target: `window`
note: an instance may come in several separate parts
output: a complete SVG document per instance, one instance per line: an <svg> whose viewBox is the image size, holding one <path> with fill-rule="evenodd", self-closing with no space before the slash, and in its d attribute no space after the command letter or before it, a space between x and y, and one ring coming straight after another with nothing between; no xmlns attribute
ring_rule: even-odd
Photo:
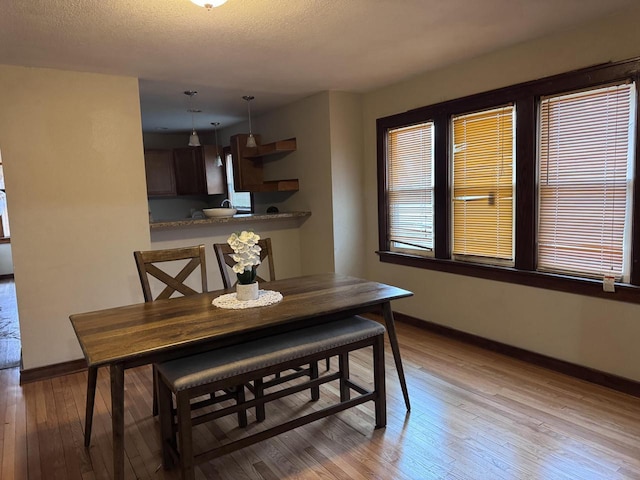
<svg viewBox="0 0 640 480"><path fill-rule="evenodd" d="M634 85L628 83L544 98L540 104L538 260L538 270L602 278L606 273L625 282L629 282L629 250L624 247L629 244L631 190L630 185L632 174L630 128L633 124Z"/></svg>
<svg viewBox="0 0 640 480"><path fill-rule="evenodd" d="M432 189L433 139L433 123L428 122L421 124L390 130L388 137L388 149L389 167L388 171L389 219L389 240L392 249L418 254L429 254L433 248L433 208Z"/></svg>
<svg viewBox="0 0 640 480"><path fill-rule="evenodd" d="M640 185L633 181L640 162L636 146L638 133L636 84L640 78L640 60L636 59L588 68L411 110L377 120L379 257L380 261L631 302L640 303L640 204ZM603 275L615 277L615 296L603 291Z"/></svg>
<svg viewBox="0 0 640 480"><path fill-rule="evenodd" d="M453 141L451 156L453 160L453 252L454 258L463 260L468 259L481 262L513 265L513 169L514 109L512 105L469 114L454 116L452 121Z"/></svg>
<svg viewBox="0 0 640 480"><path fill-rule="evenodd" d="M251 192L236 192L234 186L233 168L232 155L229 153L225 155L225 162L227 185L228 198L233 206L235 208L241 213L247 213L252 211L251 203Z"/></svg>

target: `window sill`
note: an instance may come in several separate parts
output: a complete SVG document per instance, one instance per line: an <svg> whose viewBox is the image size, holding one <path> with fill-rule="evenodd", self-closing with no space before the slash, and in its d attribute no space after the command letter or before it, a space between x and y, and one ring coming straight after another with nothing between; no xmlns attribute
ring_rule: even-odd
<svg viewBox="0 0 640 480"><path fill-rule="evenodd" d="M11 242L11 241L10 237L0 237L0 244L10 244Z"/></svg>
<svg viewBox="0 0 640 480"><path fill-rule="evenodd" d="M634 285L615 283L615 292L603 292L602 281L539 272L519 270L514 268L468 263L444 259L437 259L386 251L377 251L381 262L413 267L481 278L497 281L517 284L612 300L640 304L640 287Z"/></svg>

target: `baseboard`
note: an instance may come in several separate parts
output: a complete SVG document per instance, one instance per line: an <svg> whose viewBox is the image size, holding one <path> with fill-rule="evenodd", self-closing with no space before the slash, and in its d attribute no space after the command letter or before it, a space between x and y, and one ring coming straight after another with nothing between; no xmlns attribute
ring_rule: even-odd
<svg viewBox="0 0 640 480"><path fill-rule="evenodd" d="M635 381L597 370L557 359L475 335L399 313L394 312L395 320L416 326L436 334L454 339L505 355L542 367L583 380L628 394L640 398L640 382Z"/></svg>
<svg viewBox="0 0 640 480"><path fill-rule="evenodd" d="M14 279L14 275L13 273L9 273L7 274L0 274L0 280L13 279Z"/></svg>
<svg viewBox="0 0 640 480"><path fill-rule="evenodd" d="M87 366L86 361L82 359L75 360L61 363L46 366L30 369L21 370L20 375L20 383L21 385L32 382L44 380L86 370Z"/></svg>

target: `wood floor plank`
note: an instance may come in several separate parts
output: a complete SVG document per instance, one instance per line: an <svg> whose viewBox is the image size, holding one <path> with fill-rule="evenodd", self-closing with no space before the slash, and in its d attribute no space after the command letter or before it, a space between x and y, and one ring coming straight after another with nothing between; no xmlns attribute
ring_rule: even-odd
<svg viewBox="0 0 640 480"><path fill-rule="evenodd" d="M40 466L40 446L38 438L38 430L36 410L37 390L40 382L27 384L22 387L26 405L26 425L27 429L26 433L28 450L27 463L27 468L29 480L38 480L42 478Z"/></svg>
<svg viewBox="0 0 640 480"><path fill-rule="evenodd" d="M81 465L86 462L86 457L79 434L82 430L78 428L80 423L74 418L69 416L65 398L65 393L67 382L66 377L52 378L52 405L56 412L57 424L57 428L60 433L60 443L62 451L63 461L61 468L64 472L60 477L70 480L80 480L82 477L82 469Z"/></svg>
<svg viewBox="0 0 640 480"><path fill-rule="evenodd" d="M16 448L20 448L16 435L17 423L16 389L7 384L6 379L7 375L4 371L0 371L0 388L8 394L3 396L0 400L0 420L2 420L2 425L0 429L0 478L16 478L15 466Z"/></svg>
<svg viewBox="0 0 640 480"><path fill-rule="evenodd" d="M88 451L85 448L85 454L88 455L89 471L83 471L83 478L105 480L110 478L110 471L106 462L111 461L111 457L105 454L103 450L110 449L107 441L97 442L93 440L100 435L107 435L106 431L103 425L101 409L105 408L101 393L98 389L96 393L96 402L94 414L92 442ZM84 435L84 422L87 376L86 372L73 375L67 375L66 377L69 381L70 387L70 391L75 408L76 414L82 425L83 437Z"/></svg>
<svg viewBox="0 0 640 480"><path fill-rule="evenodd" d="M14 399L16 407L16 415L15 432L16 444L14 450L15 457L14 460L14 474L16 480L25 480L29 478L28 465L28 452L29 454L27 439L28 441L26 419L26 405L22 389L19 385L19 378L18 369L13 369L12 375L13 385L12 390L14 393Z"/></svg>
<svg viewBox="0 0 640 480"><path fill-rule="evenodd" d="M44 449L45 453L41 458L42 461L41 468L46 477L55 480L66 480L68 475L64 452L63 432L61 432L60 426L64 425L65 419L58 410L55 403L54 386L58 379L53 379L52 381L43 383L41 392L42 398L41 404L44 408L44 412L40 412L38 426L41 445L46 444Z"/></svg>

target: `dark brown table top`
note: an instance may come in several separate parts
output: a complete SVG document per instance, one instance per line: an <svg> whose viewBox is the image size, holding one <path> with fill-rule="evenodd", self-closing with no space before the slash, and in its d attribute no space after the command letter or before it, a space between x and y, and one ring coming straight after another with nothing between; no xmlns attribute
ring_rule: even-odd
<svg viewBox="0 0 640 480"><path fill-rule="evenodd" d="M234 289L222 290L190 296L113 308L92 312L71 315L70 319L89 366L96 366L122 362L130 366L152 362L172 354L178 355L188 347L191 354L200 344L202 348L248 340L280 329L297 328L304 325L374 309L392 300L412 296L411 292L397 287L338 274L328 273L267 282L260 285L262 289L280 291L283 295L283 301L275 305L239 310L217 308L211 304L213 299L224 293L230 293Z"/></svg>

